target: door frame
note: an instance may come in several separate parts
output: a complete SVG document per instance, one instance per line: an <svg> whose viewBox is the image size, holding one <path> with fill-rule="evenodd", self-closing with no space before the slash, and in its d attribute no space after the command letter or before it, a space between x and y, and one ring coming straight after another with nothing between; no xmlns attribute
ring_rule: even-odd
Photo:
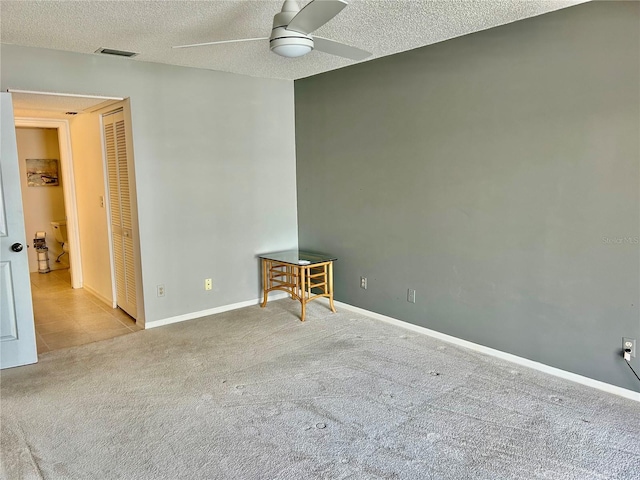
<svg viewBox="0 0 640 480"><path fill-rule="evenodd" d="M82 288L83 284L81 253L78 220L75 181L69 124L68 120L47 118L21 117L15 117L15 127L32 128L50 128L57 129L59 150L62 174L62 183L65 207L65 212L67 224L67 234L69 241L69 258L71 281L72 288Z"/></svg>

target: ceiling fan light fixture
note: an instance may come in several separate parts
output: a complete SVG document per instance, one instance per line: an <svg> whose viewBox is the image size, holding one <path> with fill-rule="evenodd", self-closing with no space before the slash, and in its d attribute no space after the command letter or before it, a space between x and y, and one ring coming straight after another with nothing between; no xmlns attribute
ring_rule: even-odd
<svg viewBox="0 0 640 480"><path fill-rule="evenodd" d="M272 52L284 57L290 58L294 58L306 55L312 51L314 47L313 39L309 36L302 36L293 32L286 31L285 29L275 29L273 33L279 36L270 39L270 48Z"/></svg>
<svg viewBox="0 0 640 480"><path fill-rule="evenodd" d="M299 57L307 54L311 52L312 48L306 45L281 45L281 46L272 47L272 51L277 54L284 57L293 58Z"/></svg>
<svg viewBox="0 0 640 480"><path fill-rule="evenodd" d="M287 37L283 38L275 38L270 41L270 47L271 51L283 57L294 58L308 54L313 50L314 44L312 39L301 37Z"/></svg>

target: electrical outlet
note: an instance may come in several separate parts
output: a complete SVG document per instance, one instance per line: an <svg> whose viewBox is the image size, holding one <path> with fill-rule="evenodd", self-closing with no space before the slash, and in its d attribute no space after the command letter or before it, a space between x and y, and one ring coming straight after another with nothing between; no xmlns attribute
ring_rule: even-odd
<svg viewBox="0 0 640 480"><path fill-rule="evenodd" d="M104 196L99 196L99 202L100 208L104 208Z"/></svg>
<svg viewBox="0 0 640 480"><path fill-rule="evenodd" d="M157 285L157 295L158 297L162 297L165 296L165 287L162 283L161 285Z"/></svg>
<svg viewBox="0 0 640 480"><path fill-rule="evenodd" d="M416 291L413 289L408 289L407 297L407 301L411 303L416 303Z"/></svg>
<svg viewBox="0 0 640 480"><path fill-rule="evenodd" d="M367 278L361 276L360 281L360 287L363 289L367 289Z"/></svg>
<svg viewBox="0 0 640 480"><path fill-rule="evenodd" d="M631 354L630 352L631 357L635 357L636 355L636 339L629 338L625 337L623 337L623 351L627 349L631 349Z"/></svg>
<svg viewBox="0 0 640 480"><path fill-rule="evenodd" d="M212 280L211 278L207 278L206 280L205 278L205 290L212 290Z"/></svg>

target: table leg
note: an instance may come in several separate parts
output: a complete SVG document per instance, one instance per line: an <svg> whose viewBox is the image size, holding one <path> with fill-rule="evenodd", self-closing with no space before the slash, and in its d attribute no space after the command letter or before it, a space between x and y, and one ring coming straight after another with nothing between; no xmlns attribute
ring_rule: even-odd
<svg viewBox="0 0 640 480"><path fill-rule="evenodd" d="M333 295L333 262L330 262L328 266L329 273L328 274L328 284L330 308L332 312L336 313L336 310L334 306Z"/></svg>
<svg viewBox="0 0 640 480"><path fill-rule="evenodd" d="M263 291L263 301L260 306L264 308L265 307L267 303L268 293L267 276L268 274L267 269L268 271L267 259L262 259L262 263Z"/></svg>
<svg viewBox="0 0 640 480"><path fill-rule="evenodd" d="M288 283L290 283L290 289L291 291L290 298L295 299L296 287L296 270L294 266L287 266L288 276Z"/></svg>
<svg viewBox="0 0 640 480"><path fill-rule="evenodd" d="M305 322L306 308L306 292L305 267L298 267L300 274L300 285L301 289L300 293L301 293L300 299L301 303L301 321Z"/></svg>

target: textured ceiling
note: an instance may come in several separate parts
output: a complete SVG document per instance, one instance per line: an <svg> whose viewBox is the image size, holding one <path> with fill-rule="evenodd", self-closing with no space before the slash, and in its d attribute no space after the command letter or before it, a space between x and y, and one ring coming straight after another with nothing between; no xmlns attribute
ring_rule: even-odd
<svg viewBox="0 0 640 480"><path fill-rule="evenodd" d="M315 51L296 59L281 58L268 50L268 41L206 46L187 49L171 49L175 45L251 37L269 37L273 16L281 9L282 1L261 0L209 1L55 1L1 0L0 40L4 43L90 53L101 47L138 52L138 57L122 61L145 61L224 71L260 77L298 79L352 64L356 62ZM373 52L368 60L423 46L585 2L585 0L350 0L348 6L335 18L314 33Z"/></svg>

